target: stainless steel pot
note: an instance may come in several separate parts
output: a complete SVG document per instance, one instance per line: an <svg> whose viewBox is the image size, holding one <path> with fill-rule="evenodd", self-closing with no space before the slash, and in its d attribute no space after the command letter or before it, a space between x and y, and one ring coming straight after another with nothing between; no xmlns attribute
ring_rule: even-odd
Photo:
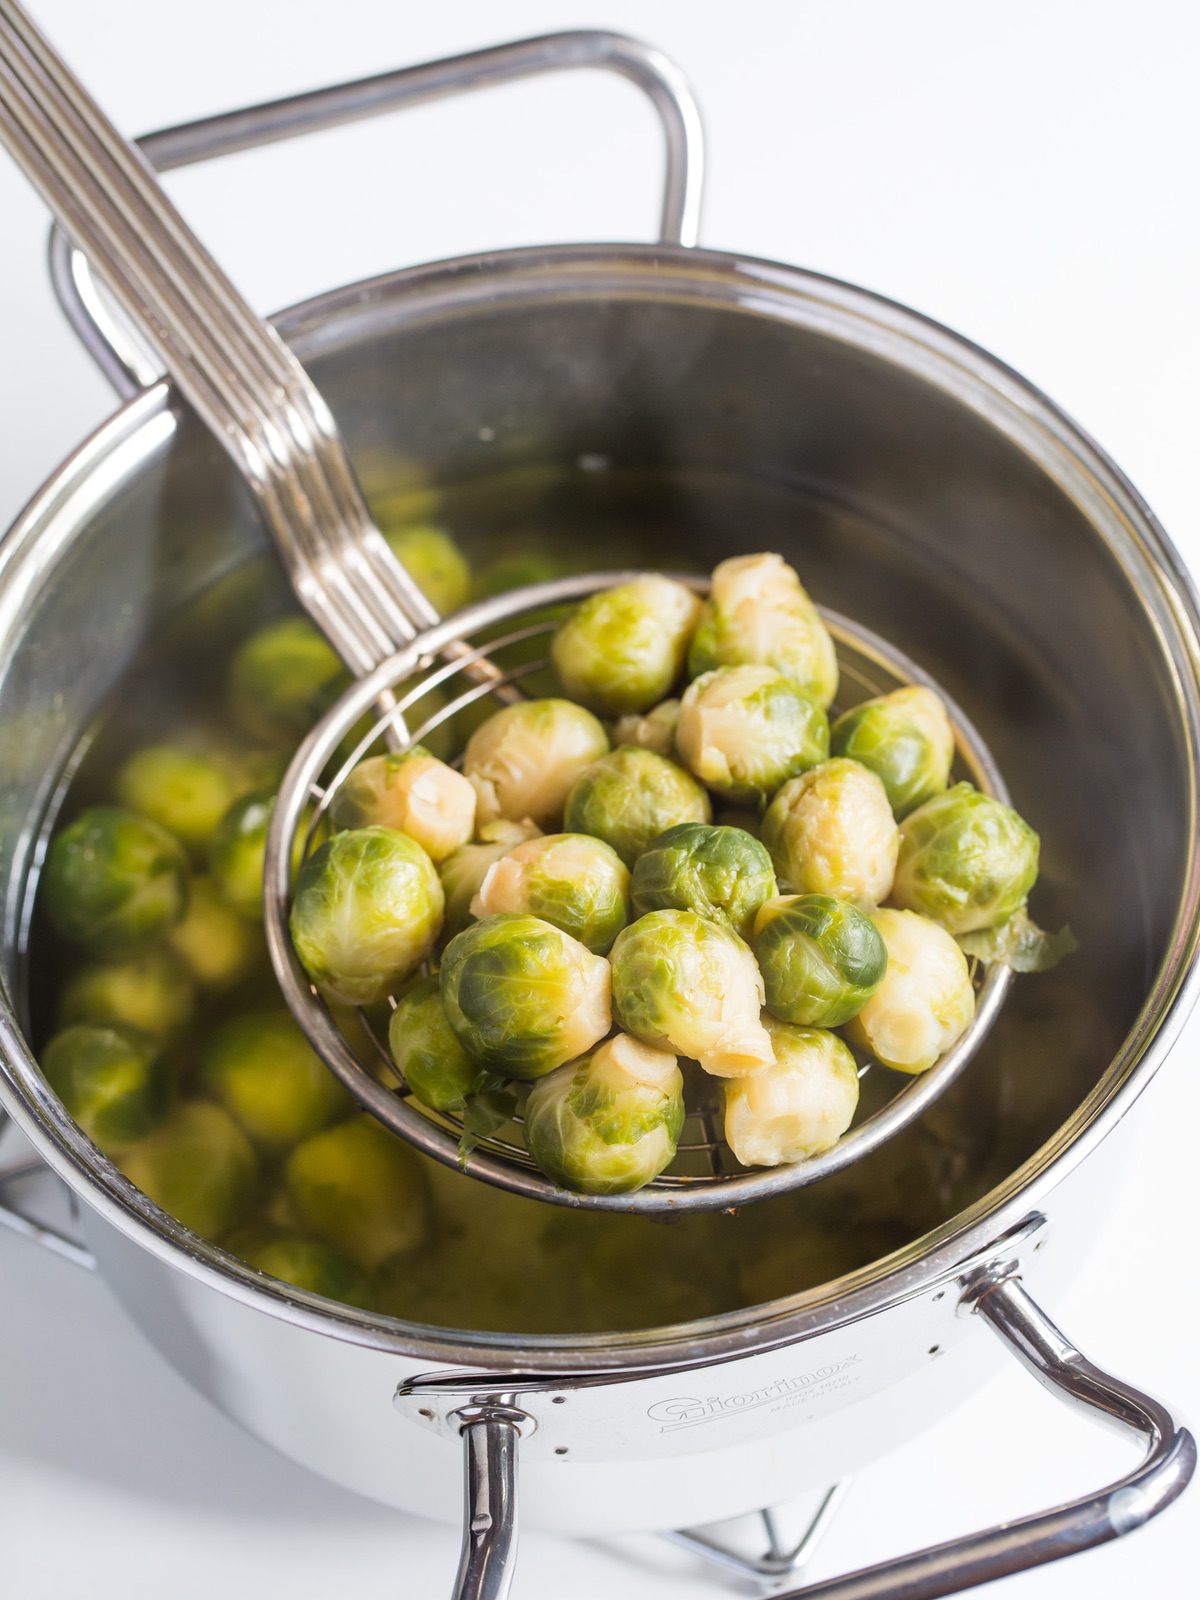
<svg viewBox="0 0 1200 1600"><path fill-rule="evenodd" d="M4 904L0 1095L40 1155L80 1199L84 1246L39 1235L80 1260L91 1255L137 1323L185 1376L251 1430L316 1471L369 1495L430 1516L450 1516L465 1443L469 1509L460 1594L503 1595L510 1577L518 1453L527 1522L577 1532L691 1525L766 1504L878 1454L949 1408L1001 1351L986 1325L1047 1385L1141 1438L1145 1459L1125 1479L1065 1507L802 1592L845 1597L942 1595L1125 1533L1170 1503L1193 1473L1196 1447L1159 1404L1089 1366L1036 1307L1027 1286L1042 1275L1051 1291L1091 1237L1122 1120L1167 1053L1195 995L1200 874L1196 843L1198 676L1197 605L1178 558L1147 508L1105 455L1032 387L960 338L881 298L798 269L689 248L696 217L695 111L674 69L630 42L594 34L557 36L246 112L145 141L164 166L504 77L566 65L615 67L648 88L668 129L668 182L661 244L527 249L400 272L321 296L278 319L336 410L370 495L384 495L414 462L435 482L487 481L532 467L556 469L561 516L590 504L605 465L646 485L663 520L687 527L700 556L776 544L794 555L817 594L913 652L965 706L1043 831L1049 876L1081 937L1081 952L1054 975L1018 985L971 1081L987 1086L1008 1160L968 1205L887 1258L813 1291L700 1322L604 1337L510 1336L416 1326L351 1310L267 1280L158 1211L81 1135L41 1076L26 1041L26 950L37 871L67 769L90 717L163 619L263 546L245 491L210 438L150 381L40 491L0 547L0 868ZM124 391L146 378L142 359L114 327L102 336L87 268L59 240L53 259L71 313ZM36 1234L12 1203L0 1217Z"/></svg>

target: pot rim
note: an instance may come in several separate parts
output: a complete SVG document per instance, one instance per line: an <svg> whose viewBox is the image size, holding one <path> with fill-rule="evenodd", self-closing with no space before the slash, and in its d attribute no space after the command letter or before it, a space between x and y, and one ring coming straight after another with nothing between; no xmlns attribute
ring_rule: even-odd
<svg viewBox="0 0 1200 1600"><path fill-rule="evenodd" d="M353 343L365 325L399 325L524 300L651 295L696 300L815 329L897 364L976 411L1032 459L1087 515L1152 616L1170 674L1187 750L1188 857L1177 913L1162 961L1131 1030L1091 1093L1043 1146L990 1192L930 1233L848 1276L790 1297L695 1322L612 1334L524 1335L441 1329L355 1310L271 1280L182 1226L143 1196L74 1124L42 1078L6 1001L0 1009L0 1086L14 1119L50 1166L105 1219L175 1268L257 1309L320 1333L428 1363L522 1372L635 1373L713 1364L780 1347L879 1312L927 1287L1014 1230L1124 1116L1167 1055L1200 991L1200 860L1196 824L1200 771L1200 607L1181 558L1149 508L1105 451L1033 385L972 342L884 296L808 270L728 252L657 245L600 244L523 247L402 269L316 295L272 319L304 360ZM118 482L163 445L178 424L170 385L163 379L122 406L69 456L26 506L0 544L0 635L73 531L72 505L80 495Z"/></svg>

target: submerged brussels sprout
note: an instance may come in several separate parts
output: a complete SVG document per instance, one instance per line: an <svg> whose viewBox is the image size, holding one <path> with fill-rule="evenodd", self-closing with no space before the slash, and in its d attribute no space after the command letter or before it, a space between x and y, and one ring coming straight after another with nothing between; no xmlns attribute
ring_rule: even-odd
<svg viewBox="0 0 1200 1600"><path fill-rule="evenodd" d="M535 1079L585 1052L609 1031L611 986L608 963L558 928L534 916L507 914L487 917L464 930L447 946L440 971L442 1001L451 1026L468 1055L500 1076Z"/></svg>
<svg viewBox="0 0 1200 1600"><path fill-rule="evenodd" d="M99 963L82 968L68 981L62 992L59 1011L62 1023L85 1022L128 1028L162 1042L179 1032L192 1016L195 1002L194 986L186 966L168 951L154 950L114 963Z"/></svg>
<svg viewBox="0 0 1200 1600"><path fill-rule="evenodd" d="M351 1005L369 1005L384 999L417 969L432 947L441 926L445 898L437 872L425 851L405 834L380 826L337 833L304 862L298 875L290 919L291 934L298 957L315 985L328 997Z"/></svg>
<svg viewBox="0 0 1200 1600"><path fill-rule="evenodd" d="M527 913L551 923L580 941L596 954L606 954L630 916L629 871L614 850L601 840L576 832L537 837L519 844L490 867L470 908L476 917L500 913Z"/></svg>
<svg viewBox="0 0 1200 1600"><path fill-rule="evenodd" d="M397 1068L416 1098L423 1104L442 1113L463 1113L472 1097L494 1085L496 1080L465 1053L446 1017L437 977L421 978L400 999L390 1019L388 1035L390 1049Z"/></svg>
<svg viewBox="0 0 1200 1600"><path fill-rule="evenodd" d="M158 825L121 808L101 806L89 808L52 840L42 880L42 892L51 921L62 938L84 945L107 957L134 951L181 918L186 910L188 883L187 861L179 843Z"/></svg>
<svg viewBox="0 0 1200 1600"><path fill-rule="evenodd" d="M935 691L923 686L908 686L858 705L840 716L831 727L831 753L853 759L877 774L884 786L894 813L900 818L947 787L955 753L954 735L944 705Z"/></svg>
<svg viewBox="0 0 1200 1600"><path fill-rule="evenodd" d="M964 934L1002 923L1022 907L1037 878L1040 840L1014 809L963 782L931 800L909 815L900 828L900 847L892 896L898 905L931 918L952 933Z"/></svg>
<svg viewBox="0 0 1200 1600"><path fill-rule="evenodd" d="M613 742L615 746L630 746L648 749L665 757L673 757L675 753L675 741L681 709L681 701L673 698L662 702L643 715L625 715L616 720L613 729Z"/></svg>
<svg viewBox="0 0 1200 1600"><path fill-rule="evenodd" d="M657 909L691 910L732 927L744 940L749 938L759 907L778 892L770 857L762 843L737 827L685 824L666 830L636 862L632 883L633 904L638 915Z"/></svg>
<svg viewBox="0 0 1200 1600"><path fill-rule="evenodd" d="M524 1128L527 1148L540 1168L559 1185L578 1192L601 1194L634 1192L658 1176L672 1161L684 1120L683 1079L674 1055L650 1047L626 1035L617 1035L581 1061L571 1063L535 1083L526 1103Z"/></svg>
<svg viewBox="0 0 1200 1600"><path fill-rule="evenodd" d="M872 913L872 920L887 948L887 968L882 984L846 1028L846 1036L889 1068L915 1075L928 1069L964 1034L974 1017L975 997L966 957L950 935L938 925L912 912L885 908Z"/></svg>
<svg viewBox="0 0 1200 1600"><path fill-rule="evenodd" d="M821 1028L835 1028L855 1016L883 980L888 957L883 939L868 916L849 903L821 894L774 898L762 907L756 919L753 947L764 982L766 1009L785 1022Z"/></svg>
<svg viewBox="0 0 1200 1600"><path fill-rule="evenodd" d="M170 744L145 747L129 758L118 772L115 782L115 793L122 805L167 829L193 851L202 850L240 790L238 776L229 763L216 756Z"/></svg>
<svg viewBox="0 0 1200 1600"><path fill-rule="evenodd" d="M589 597L573 611L556 632L550 654L566 695L607 716L646 711L668 693L683 672L690 637L700 611L700 600L686 586L660 575L648 574Z"/></svg>
<svg viewBox="0 0 1200 1600"><path fill-rule="evenodd" d="M244 1218L253 1197L258 1169L252 1145L236 1122L222 1107L203 1101L192 1101L179 1105L162 1125L123 1155L120 1165L128 1178L162 1209L208 1241L217 1241Z"/></svg>
<svg viewBox="0 0 1200 1600"><path fill-rule="evenodd" d="M343 1303L372 1310L371 1286L367 1275L343 1254L317 1239L267 1226L240 1230L227 1241L226 1248L262 1273L298 1288Z"/></svg>
<svg viewBox="0 0 1200 1600"><path fill-rule="evenodd" d="M153 1041L128 1029L79 1023L63 1029L50 1040L41 1056L42 1072L78 1125L99 1147L109 1153L119 1153L150 1132L165 1116L169 1097L169 1075Z"/></svg>
<svg viewBox="0 0 1200 1600"><path fill-rule="evenodd" d="M747 1166L775 1166L809 1159L831 1149L851 1124L860 1094L857 1067L850 1049L834 1034L819 1028L795 1026L771 1019L767 1025L775 1052L775 1062L752 1075L725 1084L724 1137L738 1160Z"/></svg>
<svg viewBox="0 0 1200 1600"><path fill-rule="evenodd" d="M471 905L492 865L517 845L540 834L535 824L496 820L479 828L478 843L463 845L441 863L439 870L445 896L444 935L453 936L471 921Z"/></svg>
<svg viewBox="0 0 1200 1600"><path fill-rule="evenodd" d="M418 744L401 753L374 755L356 765L335 797L329 813L335 828L354 828L379 824L405 833L423 847L436 864L470 841L475 827L476 792L466 778Z"/></svg>
<svg viewBox="0 0 1200 1600"><path fill-rule="evenodd" d="M294 743L307 733L326 705L336 686L347 680L345 669L334 651L308 619L291 616L261 629L244 642L233 656L228 675L228 699L235 718L248 735L272 742Z"/></svg>
<svg viewBox="0 0 1200 1600"><path fill-rule="evenodd" d="M696 679L683 696L676 743L680 757L695 776L723 797L739 803L761 804L788 779L821 761L828 751L828 723L823 710L798 683L768 666L749 665L716 669Z"/></svg>
<svg viewBox="0 0 1200 1600"><path fill-rule="evenodd" d="M254 1143L268 1151L283 1151L352 1109L351 1097L311 1048L302 1032L285 1008L241 1014L219 1025L203 1051L201 1073L204 1088L233 1115Z"/></svg>
<svg viewBox="0 0 1200 1600"><path fill-rule="evenodd" d="M543 827L558 821L568 792L583 770L610 748L603 726L591 712L566 700L550 698L509 705L494 714L470 736L464 756L464 772L478 795L478 820L482 824L502 817L517 822L529 820Z"/></svg>
<svg viewBox="0 0 1200 1600"><path fill-rule="evenodd" d="M763 818L763 837L782 885L797 892L829 895L865 906L877 905L891 891L899 844L898 831L880 779L856 762L834 757L789 782L774 797Z"/></svg>
<svg viewBox="0 0 1200 1600"><path fill-rule="evenodd" d="M423 1242L428 1230L428 1186L417 1155L371 1117L363 1115L313 1135L293 1151L286 1162L286 1186L301 1225L369 1271L399 1252L413 1250Z"/></svg>
<svg viewBox="0 0 1200 1600"><path fill-rule="evenodd" d="M457 611L469 598L471 579L468 563L452 537L438 526L415 525L386 531L385 535L388 545L438 612L445 616Z"/></svg>
<svg viewBox="0 0 1200 1600"><path fill-rule="evenodd" d="M169 944L191 973L196 982L204 988L223 989L238 983L261 965L265 956L265 945L260 934L221 898L211 878L205 876L192 879L187 914L167 934Z"/></svg>
<svg viewBox="0 0 1200 1600"><path fill-rule="evenodd" d="M643 916L620 934L612 950L613 1010L619 1026L647 1044L697 1060L706 1071L725 1078L755 1071L774 1060L770 1040L759 1017L763 999L762 981L750 949L729 929L689 911L661 910Z"/></svg>
<svg viewBox="0 0 1200 1600"><path fill-rule="evenodd" d="M275 794L259 791L237 800L221 821L209 842L208 862L211 879L224 903L247 920L263 921L263 884L266 843L275 801ZM300 828L293 849L293 866L297 866L304 846L304 828Z"/></svg>
<svg viewBox="0 0 1200 1600"><path fill-rule="evenodd" d="M684 822L709 822L712 808L704 789L681 766L649 750L621 747L595 761L579 778L567 797L564 821L569 830L598 837L610 845L628 866L632 866L640 855L666 829Z"/></svg>
<svg viewBox="0 0 1200 1600"><path fill-rule="evenodd" d="M824 709L832 702L838 686L838 668L833 641L794 571L777 553L732 558L718 565L712 575L710 599L705 606L690 649L688 667L693 678L718 667L753 664L768 666L796 681Z"/></svg>

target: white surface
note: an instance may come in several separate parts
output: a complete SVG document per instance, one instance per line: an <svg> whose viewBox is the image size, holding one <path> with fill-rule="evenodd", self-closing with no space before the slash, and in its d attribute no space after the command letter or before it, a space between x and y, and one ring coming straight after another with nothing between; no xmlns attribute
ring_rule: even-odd
<svg viewBox="0 0 1200 1600"><path fill-rule="evenodd" d="M1200 31L1189 0L906 0L740 0L604 0L587 8L530 0L423 7L354 0L214 0L189 8L152 0L40 0L35 11L127 132L507 37L572 25L621 27L652 39L684 65L701 93L712 149L705 242L807 264L881 290L964 331L1036 380L1116 455L1193 562L1200 560L1196 456L1200 241L1194 172L1200 126L1193 71ZM192 1395L126 1325L101 1284L0 1234L0 1574L12 1600L196 1600L213 1595L380 1600L445 1593L453 1567L455 1536L337 1492L272 1455ZM622 84L572 77L422 111L172 178L172 190L261 309L402 261L545 238L646 236L654 224L658 162L651 117ZM1088 1352L1185 1411L1200 1414L1194 1323L1194 1130L1200 1117L1193 1025L1143 1107L1139 1160L1083 1277L1052 1311ZM936 1430L862 1475L813 1571L822 1576L1077 1492L1125 1458L1013 1369ZM44 210L10 165L0 161L0 525L108 405L107 391L59 319L43 274ZM526 1539L517 1590L521 1600L563 1596L674 1600L709 1592L696 1563L647 1539L596 1546ZM1007 1583L1013 1600L1184 1593L1196 1561L1199 1491L1135 1539Z"/></svg>

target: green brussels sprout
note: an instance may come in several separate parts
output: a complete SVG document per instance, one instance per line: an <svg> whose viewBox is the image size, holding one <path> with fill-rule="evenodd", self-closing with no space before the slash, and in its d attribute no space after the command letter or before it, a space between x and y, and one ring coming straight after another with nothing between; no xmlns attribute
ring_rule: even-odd
<svg viewBox="0 0 1200 1600"><path fill-rule="evenodd" d="M849 903L821 894L778 897L761 906L755 923L753 947L764 982L766 1009L782 1021L819 1028L834 1028L854 1017L882 982L888 961L884 941L867 915Z"/></svg>
<svg viewBox="0 0 1200 1600"><path fill-rule="evenodd" d="M777 553L732 558L718 565L712 575L710 597L702 612L689 652L688 669L693 678L719 667L750 665L767 666L797 682L823 710L832 703L838 687L838 667L833 641L793 569Z"/></svg>
<svg viewBox="0 0 1200 1600"><path fill-rule="evenodd" d="M566 695L604 715L613 716L646 711L668 693L683 672L690 637L700 611L700 601L689 588L664 576L648 574L588 597L573 611L557 630L550 649L553 664Z"/></svg>
<svg viewBox="0 0 1200 1600"><path fill-rule="evenodd" d="M899 829L899 853L892 896L900 907L920 912L955 934L966 934L1004 922L1023 906L1037 878L1040 842L1034 830L1010 807L962 781L909 814Z"/></svg>
<svg viewBox="0 0 1200 1600"><path fill-rule="evenodd" d="M725 1084L724 1128L726 1141L739 1161L746 1166L774 1166L807 1160L831 1149L852 1122L859 1098L858 1070L853 1055L845 1043L832 1032L770 1019L767 1024L775 1054L774 1063L751 1075Z"/></svg>
<svg viewBox="0 0 1200 1600"><path fill-rule="evenodd" d="M882 908L870 916L887 949L887 968L881 985L846 1027L846 1037L890 1069L916 1075L933 1066L964 1034L974 1017L975 995L967 959L952 937L941 926L911 911Z"/></svg>
<svg viewBox="0 0 1200 1600"><path fill-rule="evenodd" d="M429 1227L428 1184L416 1153L371 1117L363 1115L313 1135L291 1153L285 1167L287 1189L302 1227L342 1252L368 1272L398 1253L421 1246Z"/></svg>
<svg viewBox="0 0 1200 1600"><path fill-rule="evenodd" d="M479 842L462 846L441 863L439 870L445 897L444 935L452 937L471 921L471 905L492 865L517 845L540 834L535 824L516 823L501 819L484 825L479 830Z"/></svg>
<svg viewBox="0 0 1200 1600"><path fill-rule="evenodd" d="M275 801L274 793L257 792L245 796L235 802L222 819L209 842L208 863L212 881L225 904L247 919L261 922L263 915L263 881L266 840Z"/></svg>
<svg viewBox="0 0 1200 1600"><path fill-rule="evenodd" d="M567 797L564 822L568 831L589 834L607 842L630 868L657 837L672 826L688 822L709 822L712 808L706 792L683 767L647 749L620 747L592 763L577 779Z"/></svg>
<svg viewBox="0 0 1200 1600"><path fill-rule="evenodd" d="M268 1152L283 1151L354 1109L350 1095L310 1047L302 1031L284 1008L240 1014L219 1025L202 1052L201 1081L205 1090L228 1110L255 1144Z"/></svg>
<svg viewBox="0 0 1200 1600"><path fill-rule="evenodd" d="M194 986L186 966L169 951L151 950L115 963L95 963L76 972L61 991L59 1013L62 1024L84 1022L130 1029L161 1042L178 1034L191 1018L195 1004Z"/></svg>
<svg viewBox="0 0 1200 1600"><path fill-rule="evenodd" d="M260 967L265 959L265 942L247 919L227 905L208 876L200 876L192 879L186 916L168 931L167 939L171 948L189 970L196 983L202 987L217 990L232 987Z"/></svg>
<svg viewBox="0 0 1200 1600"><path fill-rule="evenodd" d="M630 746L648 749L670 759L676 755L675 741L681 709L681 700L673 698L663 701L643 715L626 715L617 719L612 730L613 746Z"/></svg>
<svg viewBox="0 0 1200 1600"><path fill-rule="evenodd" d="M141 1034L117 1027L78 1023L61 1030L48 1043L40 1058L43 1074L81 1129L106 1153L119 1153L151 1131L165 1116L169 1099L169 1076L154 1042Z"/></svg>
<svg viewBox="0 0 1200 1600"><path fill-rule="evenodd" d="M259 630L241 645L232 658L227 679L228 700L235 719L248 735L275 743L294 744L310 730L336 690L350 680L340 660L312 622L303 617L288 617Z"/></svg>
<svg viewBox="0 0 1200 1600"><path fill-rule="evenodd" d="M697 1060L706 1071L721 1078L756 1071L774 1059L770 1040L760 1018L763 995L762 980L749 947L729 929L687 910L661 910L646 914L619 935L611 953L614 1015L619 1026L645 1043Z"/></svg>
<svg viewBox="0 0 1200 1600"><path fill-rule="evenodd" d="M748 941L760 906L778 892L770 857L762 843L739 828L690 823L668 829L636 860L631 887L636 914L662 909L692 910L705 917L726 924Z"/></svg>
<svg viewBox="0 0 1200 1600"><path fill-rule="evenodd" d="M178 1105L162 1125L121 1157L121 1167L128 1179L162 1209L203 1238L215 1242L244 1219L252 1201L257 1179L257 1162L252 1145L234 1119L221 1107L198 1099Z"/></svg>
<svg viewBox="0 0 1200 1600"><path fill-rule="evenodd" d="M582 1193L608 1194L636 1192L659 1175L674 1157L684 1120L683 1081L675 1055L655 1049L620 1033L580 1061L569 1063L535 1083L526 1102L524 1129L527 1148L539 1167L560 1186Z"/></svg>
<svg viewBox="0 0 1200 1600"><path fill-rule="evenodd" d="M120 769L115 780L115 793L122 805L168 830L191 850L202 853L219 822L240 791L238 776L230 764L213 755L170 744L159 744L143 748L130 757Z"/></svg>
<svg viewBox="0 0 1200 1600"><path fill-rule="evenodd" d="M183 916L187 905L188 869L183 849L173 837L155 823L118 807L96 806L83 812L53 839L47 857L41 889L52 925L64 939L83 945L108 958L138 950Z"/></svg>
<svg viewBox="0 0 1200 1600"><path fill-rule="evenodd" d="M527 913L547 921L577 939L595 954L605 955L630 916L630 873L613 848L601 840L582 833L566 833L536 837L515 846L490 867L470 908L476 918L501 913Z"/></svg>
<svg viewBox="0 0 1200 1600"><path fill-rule="evenodd" d="M462 607L469 597L471 585L470 568L459 547L448 533L439 527L428 525L415 525L384 532L388 545L437 611L447 616Z"/></svg>
<svg viewBox="0 0 1200 1600"><path fill-rule="evenodd" d="M465 1053L445 1014L437 977L420 978L400 999L390 1019L388 1030L389 1045L396 1067L418 1101L442 1113L464 1113L472 1098L495 1084L496 1080Z"/></svg>
<svg viewBox="0 0 1200 1600"><path fill-rule="evenodd" d="M894 814L900 819L948 786L955 750L954 734L941 698L932 690L922 686L909 686L860 704L837 718L831 729L831 754L857 760L881 779Z"/></svg>
<svg viewBox="0 0 1200 1600"><path fill-rule="evenodd" d="M470 841L475 828L476 792L468 780L418 744L401 753L380 754L356 764L332 803L330 815L335 828L351 828L378 825L402 831L421 845L436 864Z"/></svg>
<svg viewBox="0 0 1200 1600"><path fill-rule="evenodd" d="M785 784L773 798L763 818L762 838L772 857L781 885L798 893L828 895L868 907L880 903L891 891L899 844L897 827L882 783L876 775L853 760L834 757Z"/></svg>
<svg viewBox="0 0 1200 1600"><path fill-rule="evenodd" d="M445 898L436 869L421 846L404 834L381 826L338 832L305 861L298 875L289 925L297 955L314 984L329 998L353 1005L370 1005L385 998L416 970L433 946L441 926Z"/></svg>
<svg viewBox="0 0 1200 1600"><path fill-rule="evenodd" d="M823 710L798 683L768 666L748 665L715 669L694 680L683 696L675 743L682 761L697 778L724 798L743 804L760 805L790 778L822 761L828 750L828 722Z"/></svg>
<svg viewBox="0 0 1200 1600"><path fill-rule="evenodd" d="M240 1230L226 1241L225 1248L262 1273L298 1288L332 1300L366 1309L373 1309L369 1277L347 1257L320 1240L266 1226L259 1226Z"/></svg>
<svg viewBox="0 0 1200 1600"><path fill-rule="evenodd" d="M607 735L598 719L582 707L562 699L549 698L510 705L496 712L472 734L466 747L463 770L478 795L477 819L481 825L501 817L513 821L531 821L544 828L560 818L568 791L585 768L609 750Z"/></svg>
<svg viewBox="0 0 1200 1600"><path fill-rule="evenodd" d="M440 972L442 1002L451 1027L469 1056L498 1075L528 1080L541 1076L582 1054L608 1033L611 1024L609 964L563 931L532 915L492 915L469 926L447 945Z"/></svg>

